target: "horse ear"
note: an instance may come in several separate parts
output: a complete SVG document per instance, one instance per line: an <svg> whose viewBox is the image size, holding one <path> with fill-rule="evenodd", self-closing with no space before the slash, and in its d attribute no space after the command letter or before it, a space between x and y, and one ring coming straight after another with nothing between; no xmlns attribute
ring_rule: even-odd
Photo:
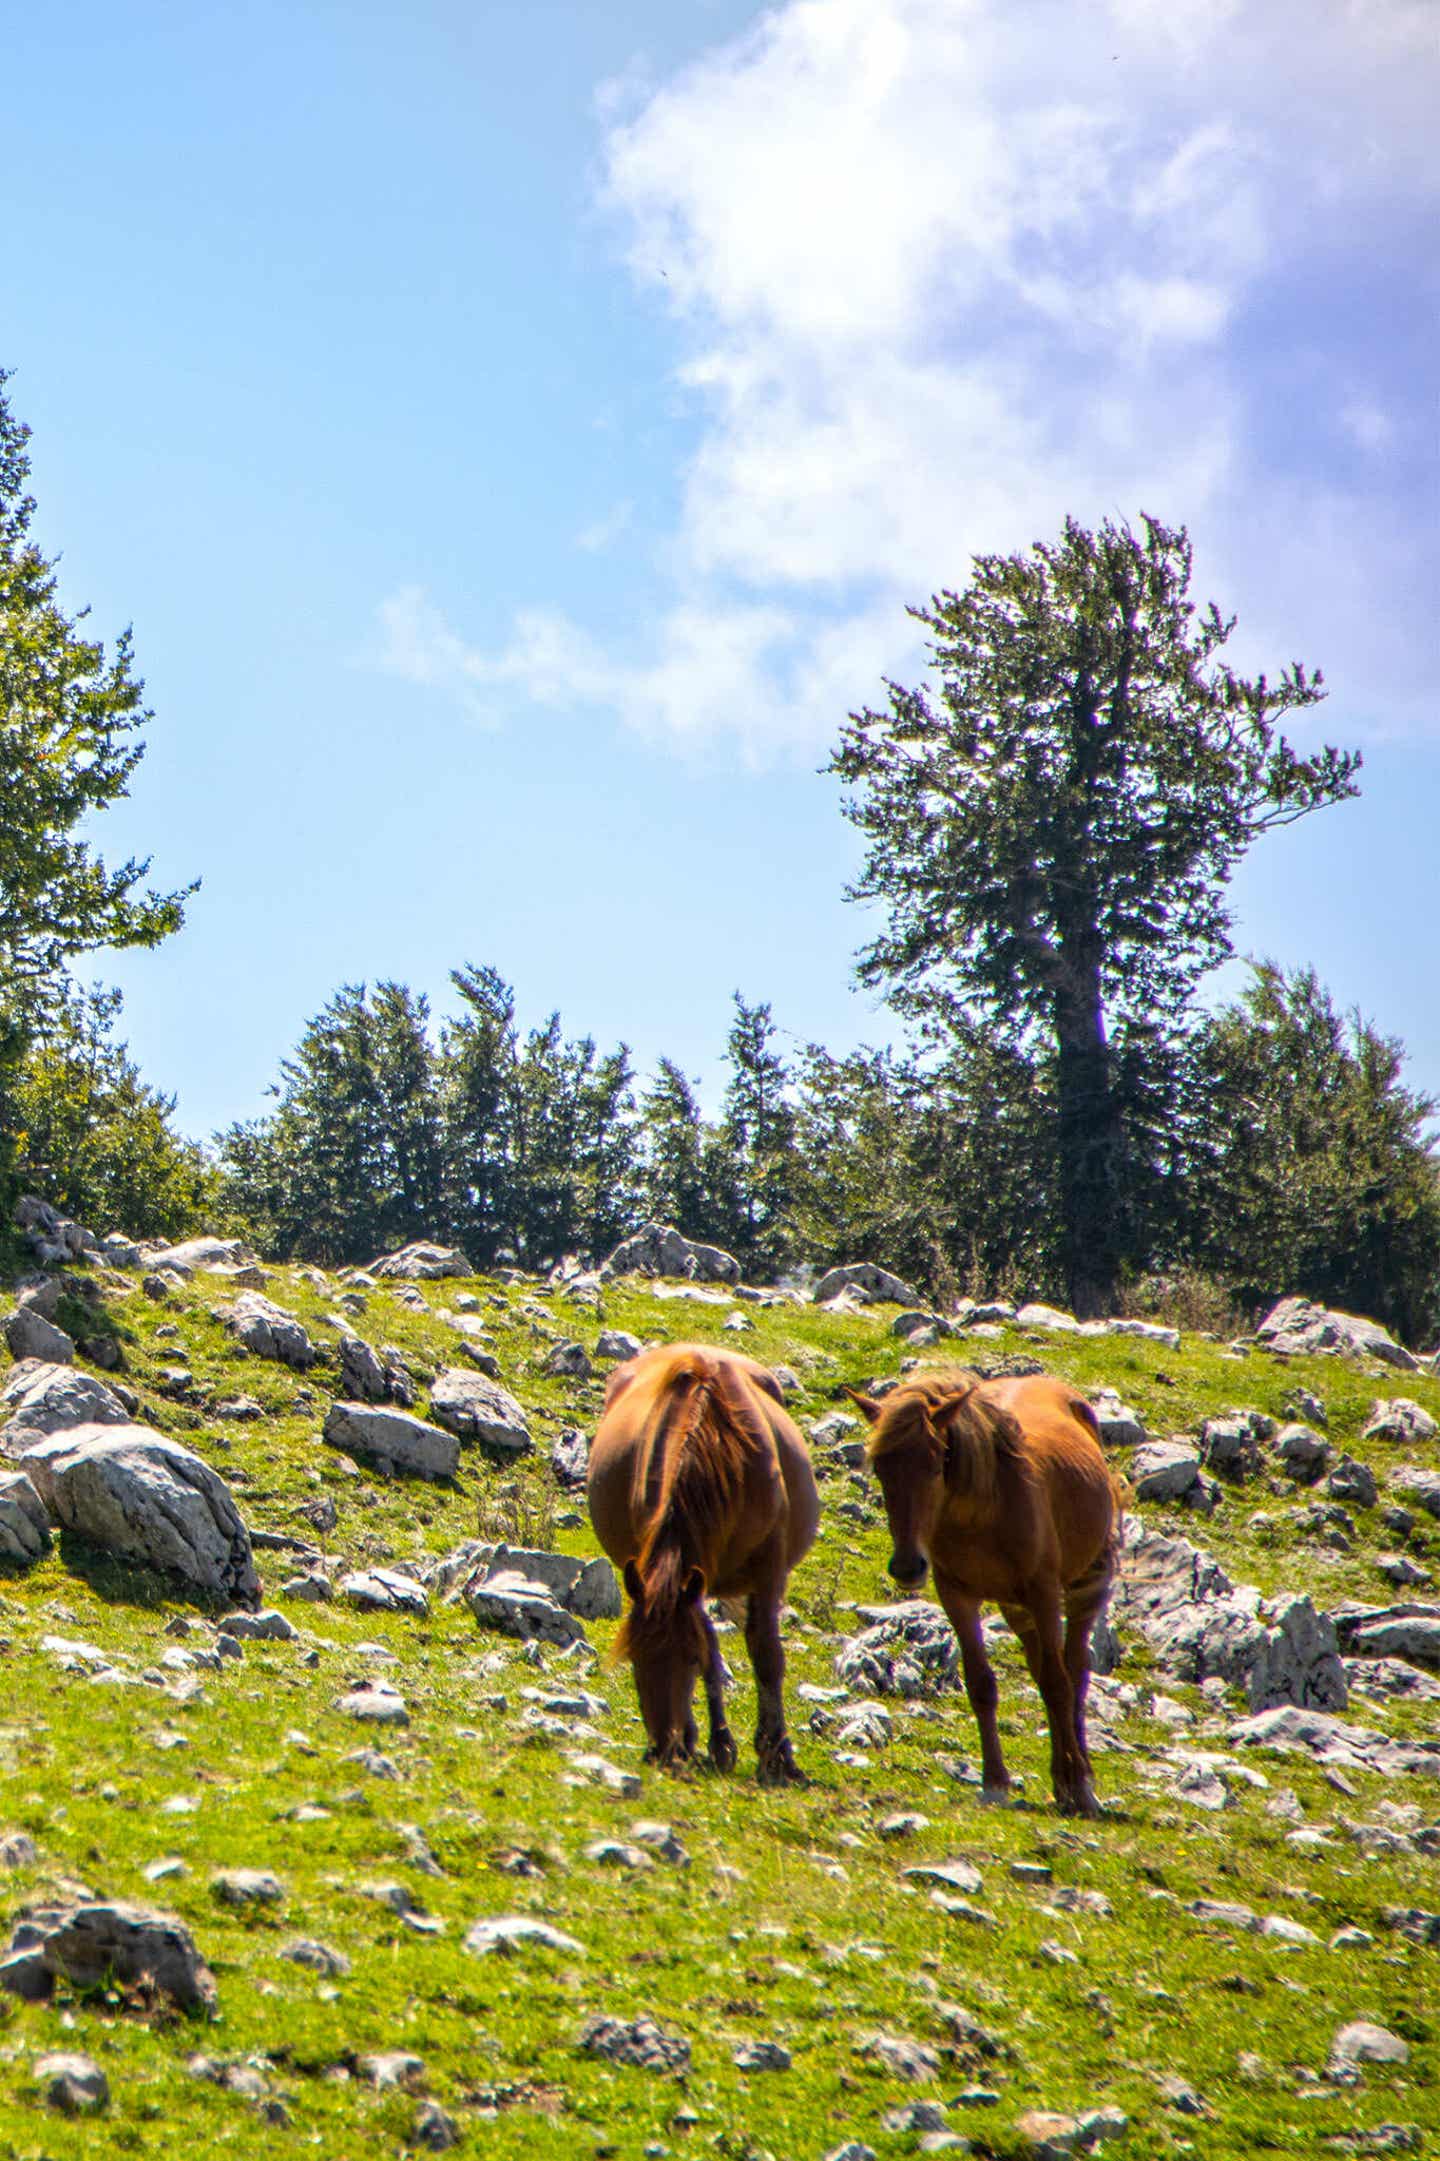
<svg viewBox="0 0 1440 2161"><path fill-rule="evenodd" d="M626 1590L633 1602L639 1602L642 1596L643 1586L639 1570L634 1558L625 1562L622 1573Z"/></svg>
<svg viewBox="0 0 1440 2161"><path fill-rule="evenodd" d="M869 1422L873 1425L881 1415L882 1405L881 1401L842 1383L842 1392L858 1407Z"/></svg>
<svg viewBox="0 0 1440 2161"><path fill-rule="evenodd" d="M706 1585L703 1571L697 1566L693 1566L688 1573L681 1591L681 1603L688 1605L698 1604L705 1594Z"/></svg>

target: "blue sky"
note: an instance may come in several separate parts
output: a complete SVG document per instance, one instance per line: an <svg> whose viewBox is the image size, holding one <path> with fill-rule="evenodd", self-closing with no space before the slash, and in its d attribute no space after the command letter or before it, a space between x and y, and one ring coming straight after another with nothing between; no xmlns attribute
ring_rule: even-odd
<svg viewBox="0 0 1440 2161"><path fill-rule="evenodd" d="M739 3L168 7L121 3L18 17L8 25L8 238L0 339L14 409L31 423L40 533L105 635L131 620L156 719L133 798L104 821L105 851L151 853L160 883L203 877L185 932L159 953L106 960L137 1056L199 1134L252 1112L303 1023L342 981L397 976L443 999L452 964L491 960L517 985L522 1013L678 1059L712 1088L733 988L771 1000L782 1028L838 1046L888 1033L885 1012L848 984L864 921L840 899L856 850L822 766L840 716L918 668L904 603L965 579L970 554L1051 536L1064 516L1156 514L1191 526L1202 594L1239 613L1242 665L1319 664L1332 686L1315 732L1365 750L1364 796L1258 848L1236 884L1240 948L1305 963L1412 1049L1412 1078L1440 1092L1433 928L1440 915L1434 383L1437 38L1426 0L1165 0L793 0L765 12Z"/></svg>

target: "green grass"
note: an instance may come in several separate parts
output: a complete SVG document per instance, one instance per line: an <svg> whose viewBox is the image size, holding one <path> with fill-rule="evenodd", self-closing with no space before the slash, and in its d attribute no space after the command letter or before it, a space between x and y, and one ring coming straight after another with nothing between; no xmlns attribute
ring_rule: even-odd
<svg viewBox="0 0 1440 2161"><path fill-rule="evenodd" d="M826 1478L822 1539L793 1579L787 1696L807 1789L774 1793L754 1783L749 1672L733 1635L738 1774L643 1772L638 1801L566 1782L573 1748L640 1770L643 1741L628 1672L605 1663L613 1627L594 1625L601 1738L571 1741L525 1725L526 1689L575 1678L574 1665L481 1635L465 1608L437 1606L427 1622L291 1604L300 1644L251 1643L184 1705L145 1683L121 1689L63 1673L37 1646L47 1631L98 1644L138 1676L175 1645L164 1626L187 1607L160 1584L70 1547L0 1586L0 1829L30 1832L41 1860L4 1883L6 1914L69 1885L167 1906L186 1919L218 1979L220 2016L205 2024L114 2001L0 2002L0 2153L19 2155L222 2153L363 2157L409 2151L418 2096L372 2091L356 2070L366 2053L403 2048L425 2059L422 2088L458 2120L463 2150L503 2156L676 2154L812 2161L851 2137L898 2156L916 2144L880 2124L894 2106L990 2086L995 2106L951 2109L950 2126L996 2157L1019 2155L1022 2112L1117 2104L1132 2118L1131 2154L1312 2155L1387 2121L1440 2129L1440 1961L1383 1929L1385 1905L1438 1903L1434 1864L1366 1855L1342 1827L1393 1801L1440 1820L1436 1785L1356 1776L1345 1794L1305 1759L1253 1754L1268 1783L1216 1818L1164 1791L1154 1757L1173 1744L1223 1748L1225 1722L1197 1691L1159 1680L1196 1718L1180 1737L1145 1712L1146 1662L1132 1643L1117 1678L1143 1691L1096 1765L1107 1816L1077 1827L1049 1807L1043 1715L1016 1649L1001 1647L1002 1732L1024 1795L1009 1812L988 1811L944 1766L977 1753L964 1696L893 1710L894 1745L842 1768L796 1690L828 1684L849 1604L886 1597L884 1523L836 1513L861 1494L843 1472ZM538 1453L515 1468L466 1452L457 1489L349 1475L318 1437L334 1369L303 1376L241 1355L212 1312L229 1294L202 1275L162 1307L137 1294L109 1301L143 1417L184 1439L226 1473L252 1526L309 1537L349 1563L417 1558L507 1522L546 1526L577 1504L550 1488L548 1446L564 1424L594 1425L603 1386L544 1377L551 1341L596 1338L598 1317L529 1286L427 1284L433 1306L474 1291L506 1380L529 1411ZM976 1353L1029 1350L1085 1387L1113 1384L1160 1435L1242 1404L1280 1415L1297 1383L1326 1401L1331 1439L1372 1462L1383 1488L1347 1556L1305 1542L1292 1517L1312 1496L1255 1480L1206 1520L1175 1510L1174 1526L1216 1552L1237 1579L1335 1598L1390 1596L1372 1555L1397 1543L1378 1520L1396 1450L1357 1440L1376 1394L1412 1394L1440 1414L1440 1384L1331 1361L1234 1360L1191 1338L1177 1354L1129 1338L1028 1341L1012 1330ZM748 1308L752 1333L722 1333L726 1309L607 1290L605 1325L735 1345L800 1375L802 1424L834 1408L837 1385L896 1371L905 1352L879 1314L842 1319L798 1307ZM611 2067L575 2052L577 2029L595 2011L654 2015L690 2038L693 2066L684 2081ZM102 2126L37 2111L31 2063L48 2048L86 2048L107 2068L113 2099ZM461 1360L453 1332L381 1290L352 1325L429 1373ZM1364 2015L1406 2034L1411 2062L1341 2089L1319 2081L1337 2025ZM582 1953L471 1958L460 1942L472 1919L531 1911L579 1940ZM630 1876L587 1861L586 1847L646 1816L672 1822L691 1859ZM902 1871L916 1861L959 1855L980 1867L989 1926L944 1913ZM1182 1907L1204 1895L1299 1919L1323 1940L1304 1949L1200 1925ZM409 1729L379 1733L340 1715L333 1700L375 1663L367 1643L410 1704ZM280 1909L241 1915L215 1901L212 1873L234 1865L273 1868L287 1890ZM269 1291L324 1343L340 1289L276 1268ZM907 2086L862 2052L876 2030L909 2037L937 2052L936 2076ZM195 2053L258 2066L288 2121L186 2069ZM419 1936L361 1887L399 1880L446 1926ZM278 1956L299 1934L321 1937L353 1962L330 1983ZM789 2072L742 2075L732 2052L762 2034L792 2050ZM1283 1787L1332 1842L1308 1852L1285 1842L1294 1823L1266 1810ZM1381 1711L1356 1701L1357 1723L1433 1731L1433 1705ZM1156 2082L1168 2073L1194 2085L1213 2113L1198 2119L1166 2106ZM1110 1915L1045 1910L1065 1887L1105 1893ZM265 1409L253 1425L215 1420L208 1403L245 1392ZM902 1809L927 1815L928 1830L897 1844L876 1826ZM995 2037L993 2056L955 2038L954 2004ZM399 1780L378 1779L347 1758L370 1745L394 1759ZM1348 1924L1371 1930L1370 1949L1329 1952L1323 1941ZM161 1370L187 1367L196 1401L160 1394ZM405 1826L418 1826L444 1873L417 1870ZM302 1511L328 1493L340 1519L322 1538ZM274 1552L258 1555L271 1594L292 1565ZM1016 1880L1012 1862L1049 1863L1051 1886ZM553 1532L568 1551L594 1550L585 1523ZM1440 1571L1440 1526L1408 1548ZM152 1885L145 1867L169 1855L185 1872ZM537 1857L529 1876L500 1865L516 1849Z"/></svg>

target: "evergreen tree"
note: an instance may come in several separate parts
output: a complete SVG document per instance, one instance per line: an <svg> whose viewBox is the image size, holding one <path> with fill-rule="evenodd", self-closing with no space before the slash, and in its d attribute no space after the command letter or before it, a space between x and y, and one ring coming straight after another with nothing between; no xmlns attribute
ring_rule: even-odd
<svg viewBox="0 0 1440 2161"><path fill-rule="evenodd" d="M444 1218L448 1233L478 1266L487 1266L516 1238L515 1148L517 1038L514 992L494 968L469 966L453 971L450 979L461 1001L460 1013L443 1031L440 1062L444 1141Z"/></svg>
<svg viewBox="0 0 1440 2161"><path fill-rule="evenodd" d="M1130 1239L1125 1091L1116 1073L1115 1022L1170 1044L1198 979L1231 951L1225 889L1238 859L1259 834L1353 793L1358 756L1325 749L1301 758L1276 730L1279 719L1322 698L1321 678L1295 663L1276 680L1241 678L1220 657L1234 623L1191 603L1189 537L1146 516L1139 534L1106 521L1095 534L1068 520L1060 543L1012 556L979 556L965 593L943 592L914 614L931 635L938 693L889 686L888 708L851 715L831 764L851 790L846 813L867 837L870 853L850 897L884 904L889 924L861 953L861 980L884 986L900 1010L923 1015L956 1000L1006 1041L1047 1043L1052 1057L1064 1272L1073 1309L1087 1315L1111 1310Z"/></svg>
<svg viewBox="0 0 1440 2161"><path fill-rule="evenodd" d="M737 1199L731 1243L746 1272L774 1277L789 1254L787 1219L793 1197L795 1112L789 1097L789 1072L773 1045L776 1033L769 1004L748 1005L737 991L733 997L735 1012L727 1043L730 1074L724 1097L723 1131L733 1162Z"/></svg>
<svg viewBox="0 0 1440 2161"><path fill-rule="evenodd" d="M1403 1085L1403 1049L1356 1014L1342 1017L1313 972L1261 964L1241 998L1223 1009L1203 1031L1196 1046L1189 1190L1196 1258L1230 1284L1242 1304L1257 1309L1292 1291L1387 1322L1411 1342L1429 1342L1440 1329L1440 1164L1429 1128L1437 1104Z"/></svg>

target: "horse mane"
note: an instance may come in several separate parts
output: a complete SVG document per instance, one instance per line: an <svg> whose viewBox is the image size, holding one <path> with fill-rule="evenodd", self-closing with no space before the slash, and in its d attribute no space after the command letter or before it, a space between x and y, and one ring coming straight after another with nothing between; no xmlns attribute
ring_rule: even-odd
<svg viewBox="0 0 1440 2161"><path fill-rule="evenodd" d="M626 1612L616 1644L617 1655L632 1652L637 1638L672 1638L681 1628L694 1631L699 1656L706 1648L702 1616L697 1605L681 1596L692 1569L710 1565L742 1501L747 1461L753 1449L768 1447L769 1433L749 1400L746 1380L728 1360L695 1347L680 1347L658 1367L633 1472L632 1505L635 1520L644 1525L637 1562L644 1598Z"/></svg>
<svg viewBox="0 0 1440 2161"><path fill-rule="evenodd" d="M870 1463L915 1444L933 1445L938 1439L944 1446L947 1489L984 1507L997 1503L1004 1474L1029 1479L1031 1469L1022 1449L1020 1427L1011 1414L984 1397L978 1377L966 1369L938 1369L913 1376L883 1400L880 1413L868 1436L867 1455Z"/></svg>

